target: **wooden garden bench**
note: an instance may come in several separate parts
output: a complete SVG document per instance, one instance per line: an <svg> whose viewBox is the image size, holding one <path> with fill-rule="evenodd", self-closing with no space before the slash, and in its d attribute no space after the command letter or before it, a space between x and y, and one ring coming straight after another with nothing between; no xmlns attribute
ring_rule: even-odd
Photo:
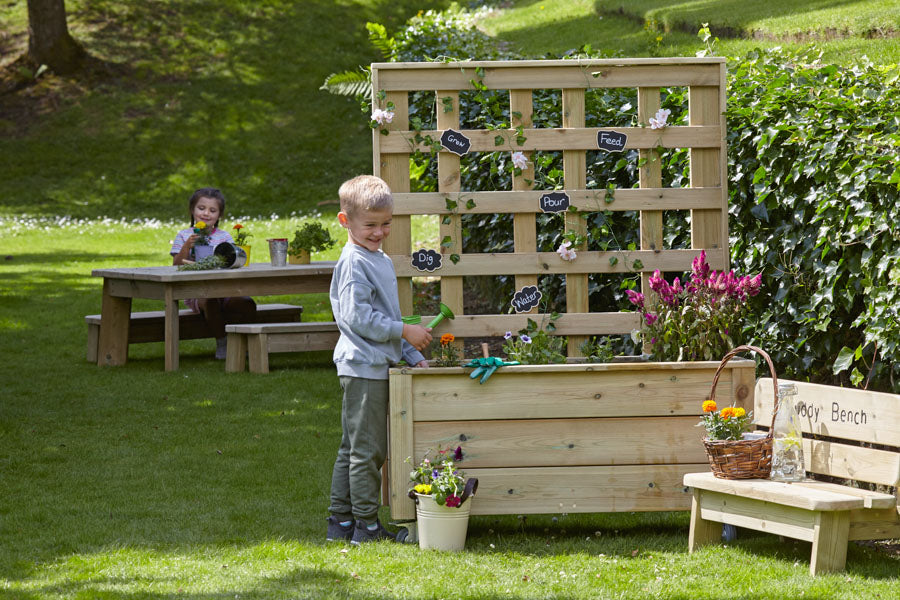
<svg viewBox="0 0 900 600"><path fill-rule="evenodd" d="M335 322L298 322L292 323L239 324L226 325L227 339L226 372L242 372L245 367L245 355L249 358L250 371L256 373L269 373L269 354L277 352L296 352L320 350L333 350L339 337L339 332Z"/></svg>
<svg viewBox="0 0 900 600"><path fill-rule="evenodd" d="M128 341L129 345L135 343L158 342L164 341L165 327L165 311L147 311L145 312L132 312L129 324ZM302 306L274 303L257 305L257 322L277 322L300 321L302 312ZM179 339L200 339L213 337L201 314L183 308L179 313ZM101 314L84 316L88 327L88 333L86 357L89 362L97 363L99 334L101 321Z"/></svg>
<svg viewBox="0 0 900 600"><path fill-rule="evenodd" d="M691 552L703 545L719 541L723 523L812 542L810 574L844 570L849 540L900 539L900 507L897 490L900 479L900 396L793 381L797 386L796 404L803 423L804 439L804 459L807 475L817 474L839 479L841 484L812 480L796 483L784 483L763 479L732 480L715 478L712 473L692 473L684 475L684 484L693 488L689 546ZM762 379L756 384L754 422L761 426L771 423L773 387L771 379ZM892 493L873 491L856 487L855 481L892 487Z"/></svg>

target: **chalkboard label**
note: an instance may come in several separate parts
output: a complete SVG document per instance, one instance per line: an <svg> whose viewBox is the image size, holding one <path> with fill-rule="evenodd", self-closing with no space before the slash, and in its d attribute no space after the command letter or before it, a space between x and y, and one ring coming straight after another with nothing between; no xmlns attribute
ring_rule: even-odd
<svg viewBox="0 0 900 600"><path fill-rule="evenodd" d="M570 198L566 192L552 192L544 194L540 198L540 207L543 212L561 212L567 210L570 205Z"/></svg>
<svg viewBox="0 0 900 600"><path fill-rule="evenodd" d="M472 142L465 136L463 134L452 129L447 129L442 135L440 140L443 147L449 151L460 156L466 154L469 150Z"/></svg>
<svg viewBox="0 0 900 600"><path fill-rule="evenodd" d="M621 152L625 149L627 141L627 135L623 133L612 131L598 131L598 148L610 152Z"/></svg>
<svg viewBox="0 0 900 600"><path fill-rule="evenodd" d="M527 312L536 307L537 307L542 296L541 292L537 288L537 286L526 286L516 292L511 302L511 304L517 313Z"/></svg>
<svg viewBox="0 0 900 600"><path fill-rule="evenodd" d="M432 272L442 267L442 258L441 254L434 250L430 249L422 249L412 254L412 266L421 271Z"/></svg>

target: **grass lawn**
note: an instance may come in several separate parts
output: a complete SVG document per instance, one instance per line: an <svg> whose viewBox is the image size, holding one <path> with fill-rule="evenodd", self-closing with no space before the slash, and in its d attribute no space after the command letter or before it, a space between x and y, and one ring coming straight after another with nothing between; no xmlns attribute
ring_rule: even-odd
<svg viewBox="0 0 900 600"><path fill-rule="evenodd" d="M481 23L481 28L489 34L512 44L520 51L536 57L549 53L559 54L586 44L617 56L693 56L700 46L696 33L704 22L708 22L713 33L719 38L716 54L730 56L741 55L757 47L796 47L815 42L824 52L823 60L849 65L865 54L876 63L891 64L900 62L900 44L896 41L900 26L900 0L865 0L850 2L811 1L773 2L766 0L733 0L672 2L654 0L511 0L506 7Z"/></svg>
<svg viewBox="0 0 900 600"><path fill-rule="evenodd" d="M91 269L168 264L168 241L184 224L187 199L196 186L218 185L229 199L227 226L239 219L253 235L253 261L266 260L266 237L290 235L303 218L320 216L341 238L332 204L338 184L349 175L371 170L370 130L355 104L317 90L326 74L380 58L366 41L365 20L384 22L392 31L417 10L449 4L441 1L371 0L152 1L69 0L70 28L107 67L81 79L43 75L34 86L0 97L0 226L5 242L0 258L0 331L4 359L0 365L0 599L211 600L290 598L535 598L889 598L898 595L898 558L866 546L850 545L847 572L813 579L808 576L809 545L748 532L735 543L687 555L688 513L474 517L465 554L423 553L413 546L377 544L357 549L323 542L330 472L340 435L340 392L329 353L275 354L270 375L225 374L223 364L212 359L213 340L182 341L180 371L165 373L162 343L136 345L123 368L99 368L84 361L86 332L83 316L100 310L100 280L90 277ZM517 2L519 14L554 15L506 29L501 37L526 44L536 56L557 48L564 50L588 41L611 52L646 55L651 39L631 16L592 16L603 2ZM0 70L25 44L25 0L0 3ZM303 304L306 320L330 320L327 298L321 294L262 299ZM694 54L697 36L672 28L664 44L683 37L686 53ZM434 225L422 222L412 235L417 240L434 235ZM135 301L135 310L159 310L159 302ZM641 14L666 3L636 3ZM316 257L336 258L337 248Z"/></svg>

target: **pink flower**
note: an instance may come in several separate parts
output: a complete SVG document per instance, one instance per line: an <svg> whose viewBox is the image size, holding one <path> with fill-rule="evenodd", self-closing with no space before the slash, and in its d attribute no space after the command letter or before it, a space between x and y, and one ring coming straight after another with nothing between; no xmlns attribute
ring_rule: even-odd
<svg viewBox="0 0 900 600"><path fill-rule="evenodd" d="M658 317L657 315L651 313L647 313L644 317L645 317L645 321L648 326L651 326L657 321Z"/></svg>
<svg viewBox="0 0 900 600"><path fill-rule="evenodd" d="M515 168L521 169L525 169L527 166L527 159L523 152L517 151L512 153L512 161Z"/></svg>
<svg viewBox="0 0 900 600"><path fill-rule="evenodd" d="M571 249L571 241L565 240L559 246L556 251L560 256L564 260L569 261L574 260L577 256L576 252Z"/></svg>
<svg viewBox="0 0 900 600"><path fill-rule="evenodd" d="M380 125L384 125L386 123L391 123L393 119L394 115L394 111L387 111L377 108L372 111L371 119L375 121Z"/></svg>
<svg viewBox="0 0 900 600"><path fill-rule="evenodd" d="M461 498L455 495L451 495L446 497L446 506L451 508L460 506L461 502Z"/></svg>
<svg viewBox="0 0 900 600"><path fill-rule="evenodd" d="M667 127L667 121L668 117L672 112L668 109L661 109L656 112L655 117L651 117L649 120L650 128L653 129L661 129Z"/></svg>
<svg viewBox="0 0 900 600"><path fill-rule="evenodd" d="M631 303L639 307L643 307L644 301L644 296L640 293L630 289L626 289L625 293Z"/></svg>

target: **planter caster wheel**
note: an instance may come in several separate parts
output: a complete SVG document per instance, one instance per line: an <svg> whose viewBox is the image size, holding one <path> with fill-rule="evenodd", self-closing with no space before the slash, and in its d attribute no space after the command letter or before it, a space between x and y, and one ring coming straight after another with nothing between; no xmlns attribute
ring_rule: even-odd
<svg viewBox="0 0 900 600"><path fill-rule="evenodd" d="M407 543L418 544L418 539L416 521L412 520L412 521L393 522L390 524L400 528L396 535L396 541L400 543Z"/></svg>
<svg viewBox="0 0 900 600"><path fill-rule="evenodd" d="M728 542L734 541L737 537L737 528L733 525L727 524L723 524L722 529L722 537L723 541Z"/></svg>

